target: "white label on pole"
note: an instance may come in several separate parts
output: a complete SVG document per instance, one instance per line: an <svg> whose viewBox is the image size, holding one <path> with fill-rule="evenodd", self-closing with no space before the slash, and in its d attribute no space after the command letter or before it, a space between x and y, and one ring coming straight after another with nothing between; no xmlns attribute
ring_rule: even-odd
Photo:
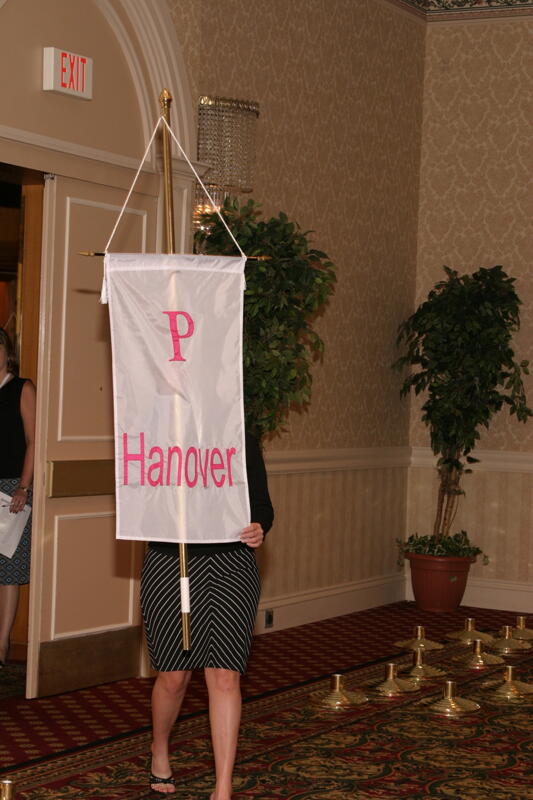
<svg viewBox="0 0 533 800"><path fill-rule="evenodd" d="M47 47L43 48L43 90L57 92L84 99L92 99L92 85L93 59L82 55L73 53L60 48Z"/></svg>
<svg viewBox="0 0 533 800"><path fill-rule="evenodd" d="M190 611L189 581L189 577L181 577L180 580L181 609L182 613L189 613Z"/></svg>

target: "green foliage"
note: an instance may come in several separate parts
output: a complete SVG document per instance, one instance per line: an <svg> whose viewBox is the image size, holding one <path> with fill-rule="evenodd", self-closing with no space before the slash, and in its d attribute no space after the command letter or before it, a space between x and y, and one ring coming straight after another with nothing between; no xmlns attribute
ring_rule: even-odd
<svg viewBox="0 0 533 800"><path fill-rule="evenodd" d="M448 556L469 557L474 558L482 553L481 549L473 545L468 538L466 531L462 530L452 535L443 537L436 537L432 535L420 536L416 534L411 535L406 541L397 540L401 560L408 553L412 553L437 556ZM488 558L484 555L484 563L488 563Z"/></svg>
<svg viewBox="0 0 533 800"><path fill-rule="evenodd" d="M335 279L334 266L323 252L309 248L308 232L304 232L282 212L269 220L260 219L260 206L252 200L241 206L238 200L227 198L220 211L243 251L249 256L268 257L264 260L248 260L246 266L246 289L244 299L243 357L244 361L244 398L247 429L259 436L280 430L291 408L302 409L310 402L312 377L310 367L312 361L322 356L324 343L311 325L333 291ZM202 229L194 236L197 251L209 254L235 255L237 250L217 214L212 213L202 216Z"/></svg>
<svg viewBox="0 0 533 800"><path fill-rule="evenodd" d="M401 394L405 395L412 389L417 395L425 391L427 398L422 407L422 419L429 429L432 451L439 457L437 465L440 479L438 505L433 536L449 536L459 497L463 492L460 486L461 477L476 460L470 454L479 440L481 427L488 428L493 416L505 406L523 423L533 414L527 404L522 376L528 373L528 361L516 362L511 344L513 335L519 328L519 301L514 288L514 279L506 275L501 266L480 269L472 274L459 275L457 271L444 267L446 279L437 283L425 302L399 327L398 344L404 348L404 354L392 365L397 368L410 367L411 371L402 386Z"/></svg>
<svg viewBox="0 0 533 800"><path fill-rule="evenodd" d="M428 390L428 398L423 407L423 421L429 426L433 452L452 461L458 452L466 457L479 439L479 426L488 427L492 417L505 403L521 422L533 413L527 406L521 375L528 372L528 362L515 363L511 342L513 333L519 329L519 300L514 289L514 279L507 276L500 265L489 269L482 268L473 274L459 276L457 272L445 267L447 279L438 283L426 300L399 328L398 343L405 342L406 353L395 362L398 367L408 365L416 369L405 380L401 391L404 396L413 388L416 394Z"/></svg>

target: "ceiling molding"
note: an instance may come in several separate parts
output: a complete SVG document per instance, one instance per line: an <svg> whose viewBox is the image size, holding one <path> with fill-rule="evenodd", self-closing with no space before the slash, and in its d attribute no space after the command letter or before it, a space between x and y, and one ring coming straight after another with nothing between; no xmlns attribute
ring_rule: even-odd
<svg viewBox="0 0 533 800"><path fill-rule="evenodd" d="M533 15L533 0L387 0L390 2L414 13L427 21L443 21L503 17L529 16Z"/></svg>

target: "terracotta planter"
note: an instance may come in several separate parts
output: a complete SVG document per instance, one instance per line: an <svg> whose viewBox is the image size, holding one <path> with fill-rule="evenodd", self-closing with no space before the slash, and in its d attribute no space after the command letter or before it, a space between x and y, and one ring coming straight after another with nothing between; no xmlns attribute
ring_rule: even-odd
<svg viewBox="0 0 533 800"><path fill-rule="evenodd" d="M410 553L406 553L405 557L410 561L413 592L417 606L423 610L437 612L446 612L455 610L460 605L465 589L470 565L475 561L475 557L443 557Z"/></svg>

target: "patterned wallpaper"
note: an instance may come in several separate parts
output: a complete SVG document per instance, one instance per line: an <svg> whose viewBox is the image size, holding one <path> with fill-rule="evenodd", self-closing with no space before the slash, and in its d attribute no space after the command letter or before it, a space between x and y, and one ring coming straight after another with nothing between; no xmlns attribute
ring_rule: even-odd
<svg viewBox="0 0 533 800"><path fill-rule="evenodd" d="M533 17L510 20L497 17L488 21L428 25L421 176L417 290L418 302L425 297L428 290L441 275L441 266L446 264L461 271L473 271L481 266L502 265L507 272L517 278L516 289L523 302L521 330L516 340L516 354L533 361L533 195L532 186L533 164L531 87L533 83ZM523 425L501 412L480 444L487 449L533 450L533 422ZM428 441L425 431L418 423L415 409L411 442L415 445L426 445ZM528 399L533 406L533 380L527 379Z"/></svg>
<svg viewBox="0 0 533 800"><path fill-rule="evenodd" d="M421 18L400 8L404 0L278 0L168 1L183 46L194 96L208 93L259 100L258 151L254 197L262 201L267 215L284 209L306 229L313 229L315 245L327 251L338 266L339 281L334 299L318 326L326 341L326 359L314 371L314 398L308 414L290 416L290 433L274 443L276 448L361 447L407 444L407 403L397 398L398 378L390 372L397 323L411 308L416 257L418 301L439 276L442 264L465 270L500 263L518 279L517 290L524 301L523 328L517 341L520 356L533 357L533 289L530 262L532 235L531 149L533 56L533 17L519 15L509 20L495 11L521 4L478 0L412 0L411 6L465 12L452 22L427 25ZM517 450L533 448L533 424L525 427L500 415L482 446ZM425 430L418 423L415 407L410 438L414 445L428 444ZM467 10L492 8L491 19L472 20ZM418 222L418 257L415 240Z"/></svg>
<svg viewBox="0 0 533 800"><path fill-rule="evenodd" d="M395 355L396 326L412 305L415 269L425 24L415 16L381 0L234 0L168 0L188 68L193 95L213 94L259 101L261 113L258 125L258 149L254 197L262 202L267 216L283 209L306 230L313 229L314 245L326 251L338 266L337 292L318 327L326 342L325 361L314 370L314 393L311 409L304 415L291 414L289 433L272 445L278 449L392 446L408 443L408 405L398 398L399 379L388 368Z"/></svg>

